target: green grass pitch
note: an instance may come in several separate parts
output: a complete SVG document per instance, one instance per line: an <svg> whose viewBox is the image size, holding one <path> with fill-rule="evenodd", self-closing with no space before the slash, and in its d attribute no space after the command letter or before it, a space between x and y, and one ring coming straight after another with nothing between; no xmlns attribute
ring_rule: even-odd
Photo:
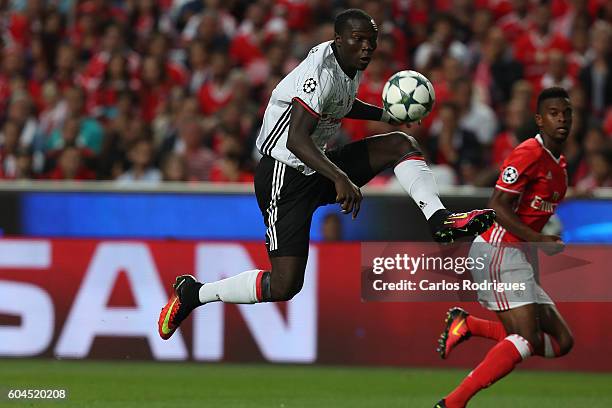
<svg viewBox="0 0 612 408"><path fill-rule="evenodd" d="M440 370L436 369L343 367L280 365L249 365L186 363L27 360L0 360L0 406L49 407L147 407L175 407L179 408L198 407L272 408L315 407L353 408L368 407L430 407L467 374L467 370ZM497 384L479 394L469 407L519 408L524 407L612 407L612 374L535 372L518 370ZM11 388L63 388L68 390L68 399L61 401L21 400L7 400L7 390Z"/></svg>

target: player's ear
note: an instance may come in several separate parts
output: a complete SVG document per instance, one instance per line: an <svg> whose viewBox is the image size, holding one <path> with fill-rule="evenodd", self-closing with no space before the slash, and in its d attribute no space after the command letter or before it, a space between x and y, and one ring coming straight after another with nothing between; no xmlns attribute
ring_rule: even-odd
<svg viewBox="0 0 612 408"><path fill-rule="evenodd" d="M543 123L542 116L538 113L536 113L535 116L535 121L537 126L540 127L541 127Z"/></svg>
<svg viewBox="0 0 612 408"><path fill-rule="evenodd" d="M342 44L342 38L340 34L336 32L334 34L334 42L336 46L337 47Z"/></svg>

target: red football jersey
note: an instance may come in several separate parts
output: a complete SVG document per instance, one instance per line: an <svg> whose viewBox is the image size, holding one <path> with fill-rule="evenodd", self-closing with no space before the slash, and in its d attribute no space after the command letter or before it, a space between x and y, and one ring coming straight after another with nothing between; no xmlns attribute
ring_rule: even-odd
<svg viewBox="0 0 612 408"><path fill-rule="evenodd" d="M535 231L540 232L554 212L559 202L564 198L567 188L567 182L566 161L563 155L556 159L544 145L540 134L527 140L516 147L503 163L501 173L495 187L503 191L519 196L514 210L521 221ZM518 242L523 240L515 236L500 225L496 223L488 230L482 234L482 238L491 243L504 242Z"/></svg>

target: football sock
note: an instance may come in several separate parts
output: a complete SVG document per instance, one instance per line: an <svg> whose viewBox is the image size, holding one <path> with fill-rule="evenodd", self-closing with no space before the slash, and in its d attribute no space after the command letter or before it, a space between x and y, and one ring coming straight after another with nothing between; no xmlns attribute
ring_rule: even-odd
<svg viewBox="0 0 612 408"><path fill-rule="evenodd" d="M553 337L546 333L542 333L544 349L544 353L543 357L550 358L554 358L560 356L560 348L557 342Z"/></svg>
<svg viewBox="0 0 612 408"><path fill-rule="evenodd" d="M463 408L472 397L480 390L487 387L508 374L514 369L517 364L532 354L531 346L527 340L517 334L513 334L508 336L494 346L487 354L484 359L463 381L458 387L445 398L445 402L448 408Z"/></svg>
<svg viewBox="0 0 612 408"><path fill-rule="evenodd" d="M259 270L249 270L241 273L232 277L218 281L209 283L205 283L200 287L199 294L199 299L202 304L218 301L229 303L251 304L270 300L270 272Z"/></svg>
<svg viewBox="0 0 612 408"><path fill-rule="evenodd" d="M482 319L469 315L466 320L467 326L473 336L482 337L499 341L503 339L507 336L506 332L501 322Z"/></svg>
<svg viewBox="0 0 612 408"><path fill-rule="evenodd" d="M417 204L427 219L428 219L437 211L445 208L440 200L436 182L431 170L421 155L413 155L405 158L394 167L394 172L401 185L408 194Z"/></svg>

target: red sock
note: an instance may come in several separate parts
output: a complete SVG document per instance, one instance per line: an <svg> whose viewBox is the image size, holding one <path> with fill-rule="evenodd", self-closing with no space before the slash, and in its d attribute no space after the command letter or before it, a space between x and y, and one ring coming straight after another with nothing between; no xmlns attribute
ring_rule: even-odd
<svg viewBox="0 0 612 408"><path fill-rule="evenodd" d="M496 344L487 354L484 359L463 381L458 387L445 398L445 403L448 408L463 408L472 397L480 390L487 387L505 376L513 370L516 365L531 354L531 347L527 341L519 335L513 334Z"/></svg>
<svg viewBox="0 0 612 408"><path fill-rule="evenodd" d="M498 342L504 339L507 335L505 329L501 323L497 321L493 321L482 319L469 315L466 320L466 323L472 335L491 339L498 341Z"/></svg>

